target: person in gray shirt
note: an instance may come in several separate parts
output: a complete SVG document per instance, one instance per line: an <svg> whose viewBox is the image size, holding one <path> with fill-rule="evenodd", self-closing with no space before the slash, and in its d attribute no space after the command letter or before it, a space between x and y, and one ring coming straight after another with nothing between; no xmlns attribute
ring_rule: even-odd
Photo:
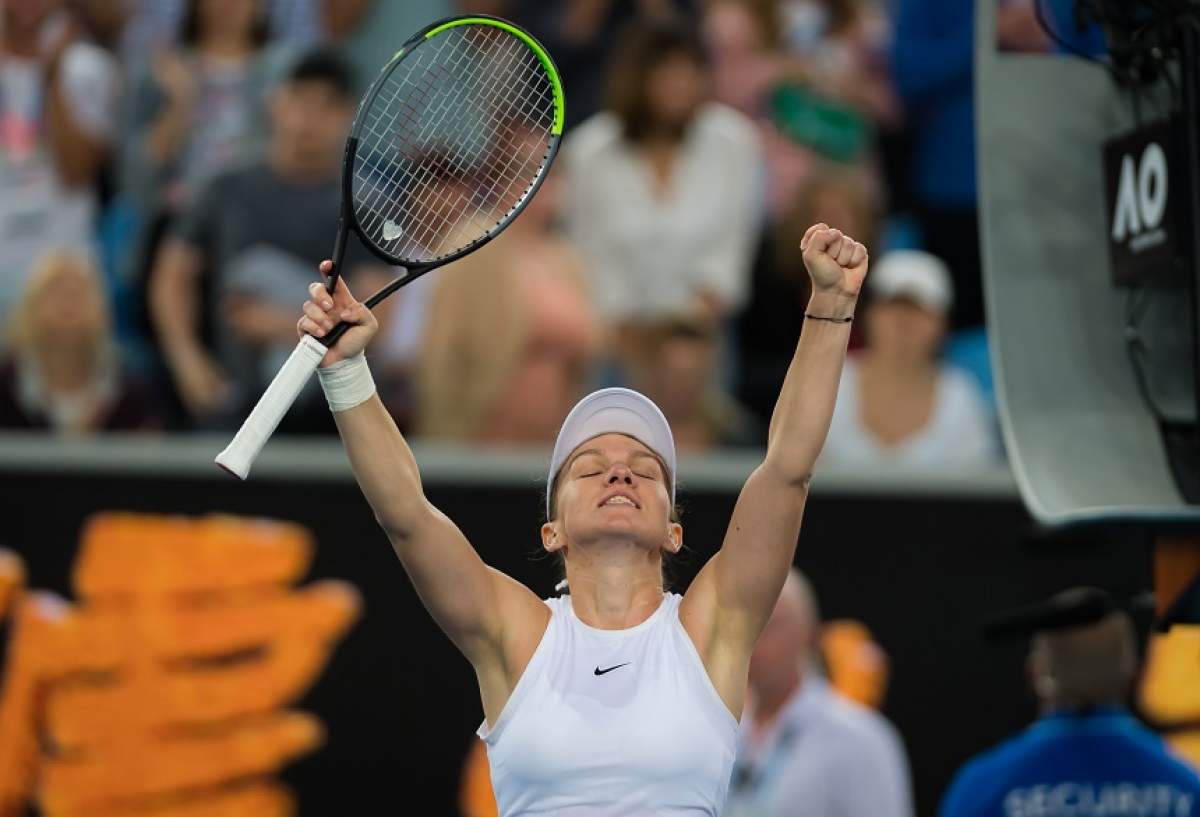
<svg viewBox="0 0 1200 817"><path fill-rule="evenodd" d="M171 230L150 276L149 301L164 360L192 424L202 428L235 429L296 343L295 294L311 283L313 267L329 255L339 214L341 150L356 106L350 72L343 60L329 51L315 51L299 59L269 101L271 135L265 159L214 177ZM354 285L368 291L393 276L351 236L343 265ZM332 430L318 390L303 394L280 429L285 432Z"/></svg>
<svg viewBox="0 0 1200 817"><path fill-rule="evenodd" d="M739 733L738 751L724 817L913 817L907 757L898 733L883 716L842 696L829 685L816 666L820 621L816 601L808 581L793 567L775 608L752 654L749 672L749 694Z"/></svg>

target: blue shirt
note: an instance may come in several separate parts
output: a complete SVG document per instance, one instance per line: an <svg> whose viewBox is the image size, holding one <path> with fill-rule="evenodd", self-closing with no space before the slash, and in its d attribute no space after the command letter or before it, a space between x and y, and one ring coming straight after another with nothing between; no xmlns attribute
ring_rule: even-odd
<svg viewBox="0 0 1200 817"><path fill-rule="evenodd" d="M896 4L893 67L894 80L902 98L913 137L913 183L919 200L926 205L951 208L974 208L976 204L976 187L974 107L974 2L970 0L898 0Z"/></svg>
<svg viewBox="0 0 1200 817"><path fill-rule="evenodd" d="M1200 775L1168 753L1161 738L1138 723L1125 710L1104 707L1087 716L1059 712L1045 716L1022 733L968 762L953 780L941 804L939 817L1200 817Z"/></svg>

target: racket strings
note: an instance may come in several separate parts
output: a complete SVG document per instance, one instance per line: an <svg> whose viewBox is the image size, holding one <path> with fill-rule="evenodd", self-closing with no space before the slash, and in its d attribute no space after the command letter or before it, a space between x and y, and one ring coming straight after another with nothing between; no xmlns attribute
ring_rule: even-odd
<svg viewBox="0 0 1200 817"><path fill-rule="evenodd" d="M468 165L472 160L472 154L477 155L487 148L486 142L478 138L482 134L495 137L495 134L479 129L473 134L467 131L469 137L447 147L447 158L451 164L460 168ZM459 216L463 232L469 235L481 235L497 223L481 219L489 207L495 204L481 194L474 209L470 214ZM418 221L419 231L415 240L419 244L426 244L436 230L434 213L445 212L443 208L454 195L452 191L449 196L435 194L432 202L435 206L426 212L425 217ZM512 173L507 176L502 172L497 174L493 168L490 178L485 168L481 182L490 183L491 191L497 191L518 181L522 174ZM510 139L494 148L497 155L510 157L508 164L512 163L515 145ZM523 89L530 85L526 79L511 92L508 97L519 99ZM424 183L430 180L432 167L427 166L417 181ZM512 60L501 70L501 75L512 73ZM528 57L528 52L522 49L513 51L515 56ZM450 174L461 176L456 180L460 182L466 181L461 175L450 169ZM536 174L537 169L535 165L533 174L525 173L531 180ZM477 66L476 75L481 74ZM484 189L489 186L483 183ZM552 98L548 101L552 104Z"/></svg>
<svg viewBox="0 0 1200 817"><path fill-rule="evenodd" d="M446 213L445 207L454 196L453 189L441 191L425 203L429 206L420 211L421 215L415 223L417 229L412 242L412 249L437 249L438 241L432 240L438 238L439 213ZM436 182L438 174L436 164L427 162L414 173L411 167L400 181L418 189ZM452 165L456 162L462 165L467 153L479 152L481 145L467 143L447 146L445 159ZM428 123L436 122L447 113L449 96L444 96L440 101L442 107L432 110L432 115L425 119L426 127L417 137L418 143L428 139L431 129ZM476 213L473 218L468 216L464 229L473 233L481 232ZM443 169L443 175L454 175L454 169ZM393 185L397 180L395 171L388 178ZM458 181L462 183L466 179L460 171ZM457 197L464 204L468 204L459 193ZM377 206L380 200L376 197L371 203ZM476 207L477 214L482 205ZM416 254L408 251L407 256Z"/></svg>
<svg viewBox="0 0 1200 817"><path fill-rule="evenodd" d="M355 167L354 205L361 229L380 246L396 257L423 263L439 259L484 238L513 212L528 194L548 158L555 116L555 88L535 53L516 37L492 25L463 25L436 36L397 64L369 106Z"/></svg>

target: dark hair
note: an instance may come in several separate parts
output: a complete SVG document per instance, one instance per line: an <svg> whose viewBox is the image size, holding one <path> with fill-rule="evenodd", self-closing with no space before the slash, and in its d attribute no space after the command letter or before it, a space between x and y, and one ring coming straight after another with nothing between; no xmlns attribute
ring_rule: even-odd
<svg viewBox="0 0 1200 817"><path fill-rule="evenodd" d="M188 0L180 25L179 34L179 39L182 44L189 46L196 46L200 39L200 5L203 0ZM256 48L260 48L266 44L270 38L270 23L266 7L265 0L256 0L257 14L250 33L252 43Z"/></svg>
<svg viewBox="0 0 1200 817"><path fill-rule="evenodd" d="M865 234L857 234L853 237L870 250L875 246L880 210L880 204L863 175L856 170L835 163L821 163L796 193L783 214L770 230L769 243L771 265L776 274L785 279L798 280L806 287L809 279L798 247L808 226L829 219L818 207L820 197L831 192L848 196L850 208L860 223L855 229L866 229ZM831 225L847 229L849 225Z"/></svg>
<svg viewBox="0 0 1200 817"><path fill-rule="evenodd" d="M662 577L664 590L669 590L674 586L676 579L676 567L679 562L686 558L687 548L682 546L679 552L664 552L662 559ZM557 493L562 481L563 473L570 461L564 463L555 474L547 493L543 497L542 507L550 511L545 521L552 522L557 516ZM553 553L556 565L555 578L558 585L564 584L566 579L566 558L562 551L558 550ZM682 516L682 509L680 503L676 502L672 505L669 518L672 523L680 523ZM671 485L671 473L662 460L655 455L665 476L667 485Z"/></svg>
<svg viewBox="0 0 1200 817"><path fill-rule="evenodd" d="M286 77L287 83L320 82L330 85L339 96L350 98L355 94L355 80L353 70L347 61L335 50L327 48L317 48L302 54L293 64Z"/></svg>
<svg viewBox="0 0 1200 817"><path fill-rule="evenodd" d="M859 0L828 0L827 5L829 16L827 32L831 35L838 35L848 28L862 16L863 10L863 3Z"/></svg>
<svg viewBox="0 0 1200 817"><path fill-rule="evenodd" d="M655 115L649 109L646 88L646 77L667 59L682 54L704 67L708 64L708 55L698 32L691 24L678 17L654 18L640 17L631 22L621 33L608 66L605 84L605 106L620 120L625 137L634 143L644 140L652 130Z"/></svg>

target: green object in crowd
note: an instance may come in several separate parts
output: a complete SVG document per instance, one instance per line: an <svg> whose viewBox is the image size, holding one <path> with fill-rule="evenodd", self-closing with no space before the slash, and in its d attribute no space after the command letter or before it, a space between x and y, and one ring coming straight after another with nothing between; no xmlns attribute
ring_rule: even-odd
<svg viewBox="0 0 1200 817"><path fill-rule="evenodd" d="M789 83L777 86L770 94L769 107L771 118L776 127L791 140L837 161L849 162L859 157L866 149L871 131L868 121L854 109L822 97L804 86Z"/></svg>

